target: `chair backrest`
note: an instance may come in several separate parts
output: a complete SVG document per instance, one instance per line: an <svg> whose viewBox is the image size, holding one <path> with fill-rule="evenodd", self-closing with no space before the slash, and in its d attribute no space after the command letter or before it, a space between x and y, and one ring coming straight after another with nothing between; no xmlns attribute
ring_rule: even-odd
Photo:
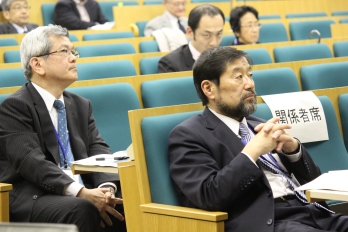
<svg viewBox="0 0 348 232"><path fill-rule="evenodd" d="M20 62L20 51L18 50L14 51L5 51L4 54L4 62L7 63L11 63Z"/></svg>
<svg viewBox="0 0 348 232"><path fill-rule="evenodd" d="M278 42L289 41L285 26L284 25L283 23L279 22L277 23L268 23L262 24L262 26L260 30L259 42L262 43Z"/></svg>
<svg viewBox="0 0 348 232"><path fill-rule="evenodd" d="M79 40L76 35L72 34L69 34L69 40L72 42L78 42Z"/></svg>
<svg viewBox="0 0 348 232"><path fill-rule="evenodd" d="M332 14L332 16L343 16L348 15L348 11L333 11Z"/></svg>
<svg viewBox="0 0 348 232"><path fill-rule="evenodd" d="M306 45L289 46L275 47L273 51L275 62L287 62L304 60L319 59L327 58L331 58L333 57L330 49L327 44L308 44Z"/></svg>
<svg viewBox="0 0 348 232"><path fill-rule="evenodd" d="M329 140L324 141L312 142L303 144L313 159L320 168L322 172L327 172L330 170L339 170L348 169L348 154L341 136L334 108L329 98L325 96L318 96L319 99L323 107L327 125ZM258 104L257 111L252 115L262 118L266 120L272 117L271 111L266 104Z"/></svg>
<svg viewBox="0 0 348 232"><path fill-rule="evenodd" d="M126 31L122 32L118 32L102 33L87 34L83 35L83 41L100 40L114 39L125 38L134 38L134 34L130 31Z"/></svg>
<svg viewBox="0 0 348 232"><path fill-rule="evenodd" d="M22 68L12 68L10 69L0 69L0 86L1 88L4 87L21 86L27 82L27 81L24 76L24 74Z"/></svg>
<svg viewBox="0 0 348 232"><path fill-rule="evenodd" d="M253 79L255 83L255 87L258 95L266 95L284 93L301 91L299 85L295 72L290 68L273 68L275 69L257 70L253 70Z"/></svg>
<svg viewBox="0 0 348 232"><path fill-rule="evenodd" d="M77 64L78 80L86 80L106 78L117 77L131 76L135 76L136 72L134 67L131 61L127 60L114 60L112 61L105 61L101 62L85 63Z"/></svg>
<svg viewBox="0 0 348 232"><path fill-rule="evenodd" d="M113 6L117 6L132 5L138 5L138 2L134 1L112 1L106 2L102 1L98 1L100 8L105 17L111 22L114 21L113 12ZM119 21L118 23L120 23Z"/></svg>
<svg viewBox="0 0 348 232"><path fill-rule="evenodd" d="M163 3L163 1L159 0L155 0L151 1L152 0L146 0L142 3L145 5L159 5Z"/></svg>
<svg viewBox="0 0 348 232"><path fill-rule="evenodd" d="M214 2L212 3L217 2L229 2L229 0L191 0L191 3L205 3L210 2L208 3Z"/></svg>
<svg viewBox="0 0 348 232"><path fill-rule="evenodd" d="M158 57L150 57L142 58L140 61L140 74L143 75L154 74L158 73L158 63L161 58L161 56L156 56Z"/></svg>
<svg viewBox="0 0 348 232"><path fill-rule="evenodd" d="M262 64L266 64L273 63L270 55L268 51L264 48L260 48L256 49L245 49L244 51L252 58L254 66L255 65Z"/></svg>
<svg viewBox="0 0 348 232"><path fill-rule="evenodd" d="M267 15L259 15L259 20L276 19L281 19L281 16L278 14L269 14Z"/></svg>
<svg viewBox="0 0 348 232"><path fill-rule="evenodd" d="M300 76L303 90L310 90L317 89L330 88L348 86L348 62L332 62L334 63L319 64L315 65L303 66L300 69Z"/></svg>
<svg viewBox="0 0 348 232"><path fill-rule="evenodd" d="M333 47L334 52L334 56L337 57L348 56L348 41L337 41L339 42L334 42Z"/></svg>
<svg viewBox="0 0 348 232"><path fill-rule="evenodd" d="M80 53L80 57L85 57L104 56L112 55L131 54L135 54L136 52L132 44L128 42L124 43L106 44L97 45L77 46L76 49Z"/></svg>
<svg viewBox="0 0 348 232"><path fill-rule="evenodd" d="M13 38L1 38L0 41L0 47L5 46L17 46L18 44L17 40L16 40Z"/></svg>
<svg viewBox="0 0 348 232"><path fill-rule="evenodd" d="M348 94L341 94L338 99L339 108L341 120L342 129L344 137L344 141L346 149L348 150L348 112Z"/></svg>
<svg viewBox="0 0 348 232"><path fill-rule="evenodd" d="M290 13L286 14L286 18L297 18L314 17L324 17L328 15L324 12L312 12L310 13Z"/></svg>
<svg viewBox="0 0 348 232"><path fill-rule="evenodd" d="M148 21L138 21L135 23L138 28L139 32L139 37L143 37L144 35L144 30L146 25ZM145 0L144 5L146 5L145 3L147 2ZM163 3L162 2L161 0L159 4ZM153 4L148 4L151 5Z"/></svg>
<svg viewBox="0 0 348 232"><path fill-rule="evenodd" d="M331 38L331 30L330 25L336 23L332 20L320 20L316 21L312 21L294 22L290 22L289 27L291 40L304 40L309 39L310 32L313 30L317 30L321 33L321 38ZM315 35L314 33L312 38L318 38L316 34Z"/></svg>
<svg viewBox="0 0 348 232"><path fill-rule="evenodd" d="M223 35L223 37L220 43L220 46L230 46L232 45L234 38L235 40L235 35L231 34L227 35Z"/></svg>
<svg viewBox="0 0 348 232"><path fill-rule="evenodd" d="M340 19L340 21L339 22L343 24L344 23L348 23L348 19Z"/></svg>
<svg viewBox="0 0 348 232"><path fill-rule="evenodd" d="M41 9L43 22L44 26L55 23L54 22L54 9L56 4L54 3L45 3L41 5Z"/></svg>
<svg viewBox="0 0 348 232"><path fill-rule="evenodd" d="M173 205L181 205L175 190L174 185L169 172L169 159L167 142L170 131L177 125L192 116L199 114L201 111L190 112L164 115L160 116L155 116L143 118L141 125L146 161L150 186L151 198L153 203Z"/></svg>
<svg viewBox="0 0 348 232"><path fill-rule="evenodd" d="M139 49L140 53L157 52L159 52L160 51L157 43L154 39L153 41L141 41L139 44Z"/></svg>
<svg viewBox="0 0 348 232"><path fill-rule="evenodd" d="M144 108L158 107L163 106L175 105L193 103L200 102L195 89L193 81L193 77L173 78L142 82L141 87L142 99Z"/></svg>
<svg viewBox="0 0 348 232"><path fill-rule="evenodd" d="M71 88L67 89L67 90L90 100L92 105L94 118L95 118L98 129L102 137L110 147L113 152L124 150L131 144L130 130L129 128L128 111L141 108L138 97L133 87L128 83L118 83L112 84L91 86Z"/></svg>

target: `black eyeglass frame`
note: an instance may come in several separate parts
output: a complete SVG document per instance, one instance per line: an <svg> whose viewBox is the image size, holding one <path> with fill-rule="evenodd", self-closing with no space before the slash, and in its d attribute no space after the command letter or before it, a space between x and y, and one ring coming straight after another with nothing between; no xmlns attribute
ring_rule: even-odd
<svg viewBox="0 0 348 232"><path fill-rule="evenodd" d="M37 56L35 57L41 57L46 56L57 53L65 53L63 54L67 57L72 54L73 55L77 58L79 58L79 53L78 51L74 49L75 50L61 49L63 50L59 50L45 54Z"/></svg>

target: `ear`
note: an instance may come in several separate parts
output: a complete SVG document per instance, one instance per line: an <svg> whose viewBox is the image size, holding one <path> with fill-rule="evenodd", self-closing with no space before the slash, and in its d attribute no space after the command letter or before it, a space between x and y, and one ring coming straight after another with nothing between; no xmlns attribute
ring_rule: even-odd
<svg viewBox="0 0 348 232"><path fill-rule="evenodd" d="M211 81L207 80L203 80L201 83L201 88L203 92L209 100L215 100L215 94L217 90L215 83L214 83Z"/></svg>
<svg viewBox="0 0 348 232"><path fill-rule="evenodd" d="M190 26L189 25L186 29L186 32L187 36L191 39L189 40L194 40L194 34L192 33L194 33Z"/></svg>
<svg viewBox="0 0 348 232"><path fill-rule="evenodd" d="M2 12L4 17L8 22L10 19L10 12L8 11L4 11Z"/></svg>
<svg viewBox="0 0 348 232"><path fill-rule="evenodd" d="M43 65L43 58L35 57L34 57L30 59L29 63L31 67L33 72L37 73L38 75L42 76L46 73L45 72Z"/></svg>

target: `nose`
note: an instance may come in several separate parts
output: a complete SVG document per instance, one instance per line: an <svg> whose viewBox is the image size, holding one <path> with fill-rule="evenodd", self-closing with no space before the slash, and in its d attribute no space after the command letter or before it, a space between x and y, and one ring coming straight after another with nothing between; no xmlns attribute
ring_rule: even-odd
<svg viewBox="0 0 348 232"><path fill-rule="evenodd" d="M212 38L210 42L210 46L213 47L217 47L219 44L219 40L217 36L212 36Z"/></svg>
<svg viewBox="0 0 348 232"><path fill-rule="evenodd" d="M247 76L245 79L245 88L248 89L254 89L255 87L254 81L251 77Z"/></svg>

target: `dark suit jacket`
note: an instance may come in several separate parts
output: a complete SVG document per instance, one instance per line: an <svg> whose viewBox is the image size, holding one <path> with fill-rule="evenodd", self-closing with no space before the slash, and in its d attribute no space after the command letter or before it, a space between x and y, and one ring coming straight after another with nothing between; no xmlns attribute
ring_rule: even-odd
<svg viewBox="0 0 348 232"><path fill-rule="evenodd" d="M0 24L0 34L18 34L18 33L14 26L10 23L3 23L5 24ZM35 24L30 23L26 24L26 26L28 30L28 32L38 27L38 25L36 24Z"/></svg>
<svg viewBox="0 0 348 232"><path fill-rule="evenodd" d="M274 201L270 185L263 171L256 166L246 155L240 153L244 146L240 139L219 119L209 110L209 109L205 109L203 114L195 116L185 121L174 128L169 137L170 172L178 190L180 200L184 206L193 207L214 211L223 211L228 212L228 219L225 223L225 232L244 232L248 231L269 232L274 232ZM290 173L294 173L298 181L302 184L314 179L321 173L303 146L301 144L302 155L299 161L291 163L282 153L278 155ZM246 120L251 128L264 121L250 115ZM269 226L266 222L272 222Z"/></svg>
<svg viewBox="0 0 348 232"><path fill-rule="evenodd" d="M10 215L11 221L29 221L31 213L35 200L44 194L51 194L62 195L64 186L74 181L69 177L57 166L59 162L59 149L52 122L46 106L43 100L32 84L29 82L3 102L0 107L0 182L10 183L13 184L13 189L10 193ZM67 115L68 128L70 135L70 141L71 147L75 160L86 158L98 154L107 154L111 153L109 148L101 137L96 127L95 121L92 115L91 102L72 93L64 92L64 99ZM110 181L117 181L118 176L103 173L83 174L82 176L85 186L91 188L96 188L99 184Z"/></svg>
<svg viewBox="0 0 348 232"><path fill-rule="evenodd" d="M69 30L77 30L86 29L89 27L96 25L96 21L97 23L102 24L108 21L105 17L101 11L99 4L94 0L88 0L85 5L85 7L88 13L90 18L90 22L83 21L80 19L80 15L77 9L75 2L72 0L59 0L55 6L54 15L54 20L55 24L61 25Z"/></svg>
<svg viewBox="0 0 348 232"><path fill-rule="evenodd" d="M158 64L158 73L177 72L184 71L188 71L192 70L193 65L195 61L192 57L192 55L188 45L184 45L173 51L167 55L161 58Z"/></svg>

